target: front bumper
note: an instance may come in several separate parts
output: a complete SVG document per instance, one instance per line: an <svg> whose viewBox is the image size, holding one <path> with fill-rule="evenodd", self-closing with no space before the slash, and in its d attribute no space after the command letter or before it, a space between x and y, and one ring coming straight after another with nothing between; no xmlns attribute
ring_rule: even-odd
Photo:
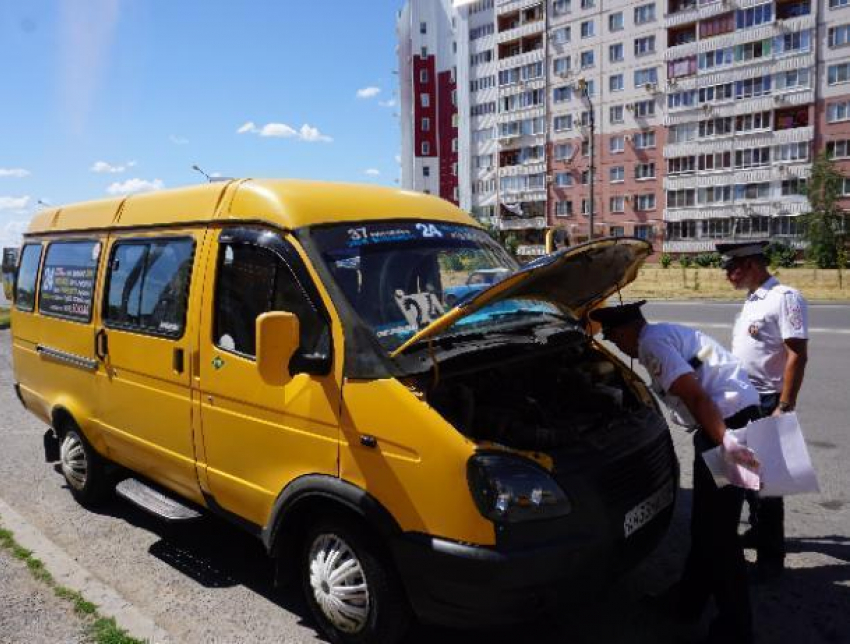
<svg viewBox="0 0 850 644"><path fill-rule="evenodd" d="M672 516L672 504L644 527L626 547L624 539L587 534L559 538L556 543L507 551L494 547L474 546L417 534L404 534L392 544L395 560L415 613L420 621L458 628L484 628L524 622L552 609L591 598L606 588L619 575L650 552L663 536Z"/></svg>

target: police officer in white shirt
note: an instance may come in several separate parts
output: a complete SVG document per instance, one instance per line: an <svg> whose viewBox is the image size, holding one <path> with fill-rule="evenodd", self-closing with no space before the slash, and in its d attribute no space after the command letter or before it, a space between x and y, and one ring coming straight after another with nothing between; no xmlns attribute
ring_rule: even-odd
<svg viewBox="0 0 850 644"><path fill-rule="evenodd" d="M739 362L716 341L696 330L675 324L648 324L639 309L645 302L598 309L590 314L591 319L601 324L603 335L627 355L640 360L651 376L653 389L671 409L674 421L694 430L695 456L690 550L681 581L664 595L672 603L679 619L697 622L710 597L714 596L718 614L711 627L709 642L752 642L752 621L745 563L737 532L744 490L735 486L717 487L701 453L722 444L725 459L754 469L758 467L754 454L736 441L727 428L738 428L759 417L759 397Z"/></svg>
<svg viewBox="0 0 850 644"><path fill-rule="evenodd" d="M797 290L782 284L767 271L768 261L763 251L769 242L717 244L728 279L735 288L747 291L747 297L735 322L732 341L732 352L743 364L760 395L763 416L775 415L794 410L804 374L807 360L807 303ZM757 551L757 576L763 580L777 577L783 571L785 554L784 523L784 506L782 497L760 499L756 493L748 493L751 529L743 536L744 547L755 547Z"/></svg>

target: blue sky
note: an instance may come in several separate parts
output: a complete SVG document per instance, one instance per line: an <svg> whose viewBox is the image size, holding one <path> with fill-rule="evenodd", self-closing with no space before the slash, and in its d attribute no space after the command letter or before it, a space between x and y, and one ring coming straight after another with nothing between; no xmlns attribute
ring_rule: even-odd
<svg viewBox="0 0 850 644"><path fill-rule="evenodd" d="M172 188L204 181L190 166L197 164L208 173L239 177L292 177L393 184L398 177L399 134L396 99L395 16L403 0L231 0L0 0L0 76L5 91L0 99L0 245L12 243L42 201L55 205L160 187Z"/></svg>

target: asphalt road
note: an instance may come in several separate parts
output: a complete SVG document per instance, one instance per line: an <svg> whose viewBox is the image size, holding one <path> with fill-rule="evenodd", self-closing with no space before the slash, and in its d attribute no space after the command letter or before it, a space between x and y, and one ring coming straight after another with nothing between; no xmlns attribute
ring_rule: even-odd
<svg viewBox="0 0 850 644"><path fill-rule="evenodd" d="M272 587L271 567L257 541L213 517L186 527L169 528L117 499L96 514L82 509L73 502L59 473L43 463L40 450L44 427L21 408L12 391L8 331L0 335L0 497L98 579L120 593L179 642L311 642L319 640L298 593L280 593ZM823 494L788 499L789 569L779 584L752 588L760 643L808 642L833 644L850 642L850 477L845 466L850 447L850 388L847 384L850 356L850 306L812 306L811 360L800 402L800 415L819 476ZM532 642L654 643L674 641L670 629L643 609L640 599L645 593L663 588L676 579L687 549L692 449L687 434L672 430L682 465L682 489L670 533L654 555L618 583L608 594L582 610L495 633L467 633L418 626L410 635L409 643ZM693 323L726 344L736 306L718 303L648 304L647 313L651 319Z"/></svg>

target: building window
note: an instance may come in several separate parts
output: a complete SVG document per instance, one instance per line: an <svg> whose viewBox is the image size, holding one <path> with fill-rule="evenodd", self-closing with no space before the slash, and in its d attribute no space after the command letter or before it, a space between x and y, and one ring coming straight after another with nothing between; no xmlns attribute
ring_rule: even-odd
<svg viewBox="0 0 850 644"><path fill-rule="evenodd" d="M609 168L609 181L612 183L619 183L624 182L624 166L613 166Z"/></svg>
<svg viewBox="0 0 850 644"><path fill-rule="evenodd" d="M425 117L421 119L421 130L422 132L426 132L430 131L430 118L426 117Z"/></svg>
<svg viewBox="0 0 850 644"><path fill-rule="evenodd" d="M581 146L581 155L585 157L588 157L590 153L590 141L586 139L582 141Z"/></svg>
<svg viewBox="0 0 850 644"><path fill-rule="evenodd" d="M429 156L430 154L430 146L429 142L426 141L421 143L421 155L424 156Z"/></svg>
<svg viewBox="0 0 850 644"><path fill-rule="evenodd" d="M564 217L568 217L573 215L573 202L570 200L565 200L556 202L555 207L555 212L556 216Z"/></svg>
<svg viewBox="0 0 850 644"><path fill-rule="evenodd" d="M421 94L420 95L420 103L422 107L430 107L430 95L427 93L423 93Z"/></svg>
<svg viewBox="0 0 850 644"><path fill-rule="evenodd" d="M424 69L422 69L421 71L420 69L419 77L420 83L427 83L429 79L428 70Z"/></svg>
<svg viewBox="0 0 850 644"><path fill-rule="evenodd" d="M616 153L620 153L624 151L625 145L625 140L623 135L614 135L609 140L609 150L612 154Z"/></svg>
<svg viewBox="0 0 850 644"><path fill-rule="evenodd" d="M832 103L827 105L827 120L831 123L850 120L850 102L841 102L839 103Z"/></svg>
<svg viewBox="0 0 850 644"><path fill-rule="evenodd" d="M582 171L580 176L581 184L584 185L588 185L590 182L590 170L586 170Z"/></svg>
<svg viewBox="0 0 850 644"><path fill-rule="evenodd" d="M634 56L642 56L655 53L655 49L656 39L654 35L652 36L637 38L634 41Z"/></svg>
<svg viewBox="0 0 850 644"><path fill-rule="evenodd" d="M773 18L772 11L772 3L768 3L736 11L736 29L742 29L760 25L766 23L771 22Z"/></svg>
<svg viewBox="0 0 850 644"><path fill-rule="evenodd" d="M620 237L624 236L624 226L610 226L609 231L609 235L613 237Z"/></svg>
<svg viewBox="0 0 850 644"><path fill-rule="evenodd" d="M422 171L423 177L430 177L430 166L425 165L422 167Z"/></svg>
<svg viewBox="0 0 850 644"><path fill-rule="evenodd" d="M647 132L639 132L635 134L633 139L635 149L641 149L654 148L656 144L656 137L654 131Z"/></svg>
<svg viewBox="0 0 850 644"><path fill-rule="evenodd" d="M844 83L850 81L850 62L849 62L828 66L828 84L832 85Z"/></svg>
<svg viewBox="0 0 850 644"><path fill-rule="evenodd" d="M571 66L571 60L570 56L565 56L554 59L553 66L553 70L555 74L559 76L565 75L570 72Z"/></svg>
<svg viewBox="0 0 850 644"><path fill-rule="evenodd" d="M563 27L558 29L557 29L552 32L552 40L554 44L565 44L570 42L571 38L571 27Z"/></svg>
<svg viewBox="0 0 850 644"><path fill-rule="evenodd" d="M613 63L616 62L620 62L624 60L624 48L622 43L617 43L609 46L609 61Z"/></svg>
<svg viewBox="0 0 850 644"><path fill-rule="evenodd" d="M559 103L564 102L571 100L572 96L572 87L569 85L564 85L566 86L556 87L553 92L553 99L555 103Z"/></svg>
<svg viewBox="0 0 850 644"><path fill-rule="evenodd" d="M697 73L697 56L694 55L668 62L667 67L668 78L678 78L693 75Z"/></svg>
<svg viewBox="0 0 850 644"><path fill-rule="evenodd" d="M590 212L589 199L582 199L581 207L581 211L583 215L588 215ZM598 211L598 207L597 203L594 203L594 209L593 211L596 215Z"/></svg>
<svg viewBox="0 0 850 644"><path fill-rule="evenodd" d="M646 85L657 85L658 79L657 68L648 68L635 70L634 75L634 81L635 87L640 87Z"/></svg>
<svg viewBox="0 0 850 644"><path fill-rule="evenodd" d="M609 31L614 32L619 31L624 29L624 21L623 12L617 12L609 15Z"/></svg>
<svg viewBox="0 0 850 644"><path fill-rule="evenodd" d="M623 74L614 74L609 77L609 90L612 92L622 91L624 88L624 78Z"/></svg>
<svg viewBox="0 0 850 644"><path fill-rule="evenodd" d="M563 115L554 117L554 128L556 132L566 131L572 129L572 115Z"/></svg>
<svg viewBox="0 0 850 644"><path fill-rule="evenodd" d="M425 22L420 22L420 34L426 34L427 32L427 23Z"/></svg>
<svg viewBox="0 0 850 644"><path fill-rule="evenodd" d="M428 51L427 46L423 46L422 48L421 46L421 58L425 59L426 58L428 57Z"/></svg>
<svg viewBox="0 0 850 644"><path fill-rule="evenodd" d="M581 37L584 38L592 37L594 34L594 23L592 20L581 22L580 28L581 32Z"/></svg>
<svg viewBox="0 0 850 644"><path fill-rule="evenodd" d="M829 0L829 8L836 8L845 7L850 5L850 0Z"/></svg>
<svg viewBox="0 0 850 644"><path fill-rule="evenodd" d="M553 0L552 6L553 14L556 17L562 16L568 14L570 11L570 0Z"/></svg>
<svg viewBox="0 0 850 644"><path fill-rule="evenodd" d="M625 200L624 196L612 196L609 201L609 209L611 213L623 213L625 210Z"/></svg>
<svg viewBox="0 0 850 644"><path fill-rule="evenodd" d="M833 159L842 159L850 157L850 141L846 140L836 140L827 142L826 147L826 151L828 156Z"/></svg>
<svg viewBox="0 0 850 644"><path fill-rule="evenodd" d="M655 115L655 100L645 100L643 101L638 101L633 104L633 109L635 118L647 118Z"/></svg>
<svg viewBox="0 0 850 644"><path fill-rule="evenodd" d="M580 56L581 68L589 68L594 66L594 51L592 50L582 51Z"/></svg>
<svg viewBox="0 0 850 644"><path fill-rule="evenodd" d="M645 225L635 225L633 231L633 236L639 239L647 240L651 239L652 234L652 230L651 226ZM643 208L643 210L654 209L654 195L642 195L638 197L638 201L640 202L641 197L648 196L652 196L652 206L649 208Z"/></svg>
<svg viewBox="0 0 850 644"><path fill-rule="evenodd" d="M651 163L640 163L635 166L635 176L636 180L640 180L655 179L655 163L649 162Z"/></svg>
<svg viewBox="0 0 850 644"><path fill-rule="evenodd" d="M622 105L616 105L610 107L609 111L610 119L610 123L615 124L619 124L624 122L624 111Z"/></svg>
<svg viewBox="0 0 850 644"><path fill-rule="evenodd" d="M636 200L636 204L635 209L639 211L644 211L651 210L655 209L656 205L656 199L654 193L645 194L637 195Z"/></svg>
<svg viewBox="0 0 850 644"><path fill-rule="evenodd" d="M554 145L554 156L555 160L563 161L572 157L574 150L573 144L569 143L563 143Z"/></svg>
<svg viewBox="0 0 850 644"><path fill-rule="evenodd" d="M637 6L634 10L634 21L636 25L644 24L655 20L655 3Z"/></svg>
<svg viewBox="0 0 850 644"><path fill-rule="evenodd" d="M569 187L574 185L573 175L568 172L559 172L555 174L555 185L562 188Z"/></svg>
<svg viewBox="0 0 850 644"><path fill-rule="evenodd" d="M584 9L589 9L595 7L595 0L581 0L581 8Z"/></svg>

